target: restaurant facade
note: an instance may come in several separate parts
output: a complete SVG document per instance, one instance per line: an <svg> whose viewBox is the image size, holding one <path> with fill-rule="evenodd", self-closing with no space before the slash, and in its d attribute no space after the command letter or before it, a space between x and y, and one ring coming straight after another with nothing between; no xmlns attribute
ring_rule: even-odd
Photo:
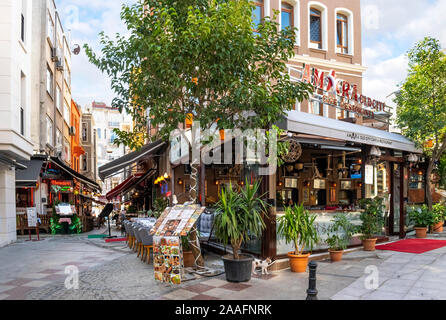
<svg viewBox="0 0 446 320"><path fill-rule="evenodd" d="M285 131L280 139L289 140L289 153L283 157L283 164L271 174L265 176L259 173L263 166L250 160L248 154L232 154L231 163L192 164L181 160L189 155L187 144L191 126L190 121L181 126L187 138L180 137L169 145L159 141L147 144L141 152L135 152L98 169L101 180L125 167L131 171L145 163L151 163L144 170L136 169L139 176L131 175L106 198L117 197L124 201L123 195L133 188L132 195L139 194L133 187L144 185L140 179L151 170L155 170L152 178L144 180L145 192L144 208L151 208L154 200L161 197L169 200L170 204L190 202L191 194L197 194L199 202L208 209L203 214L214 215L213 205L217 202L222 188L231 185L236 188L243 187L246 182L261 181L261 188L271 206L269 218L265 218L266 229L262 237L245 243L243 249L259 257L276 259L285 256L291 249L277 233L277 220L284 212L284 207L301 203L312 213L317 214L317 224L327 225L337 212L346 213L353 221L358 220L361 211L359 199L383 197L385 205L385 229L381 237L393 235L403 237L411 229L407 217L407 205L425 203L425 163L420 150L408 139L397 133L389 132L392 109L383 101L367 95L363 90L362 81L366 68L362 66L361 10L359 1L336 0L316 1L292 0L255 0L254 20L273 15L273 9L281 12L277 18L281 28L297 27L295 54L287 63L288 73L293 81L310 83L315 87L309 99L295 105L276 126ZM235 139L228 134L220 131L220 143L211 153L235 147ZM222 246L212 235L212 229L205 242L207 246L222 250ZM246 161L234 165L236 156ZM316 250L326 250L322 244Z"/></svg>

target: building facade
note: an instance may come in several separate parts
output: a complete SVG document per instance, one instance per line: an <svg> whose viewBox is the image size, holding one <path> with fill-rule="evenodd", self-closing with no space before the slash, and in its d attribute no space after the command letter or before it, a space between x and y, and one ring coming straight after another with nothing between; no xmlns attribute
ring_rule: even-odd
<svg viewBox="0 0 446 320"><path fill-rule="evenodd" d="M32 0L5 0L0 2L0 128L0 247L16 240L15 193L15 169L24 169L16 165L16 160L28 160L32 154L32 147L30 126L32 102L31 97L31 83L32 13Z"/></svg>
<svg viewBox="0 0 446 320"><path fill-rule="evenodd" d="M91 106L91 111L94 119L97 139L97 164L99 167L123 156L129 151L124 145L119 146L115 145L114 142L116 135L113 130L116 129L130 131L132 127L132 118L125 114L126 113L121 114L118 109L108 106L104 103L94 101ZM103 187L103 192L106 193L123 181L125 174L121 173L104 182Z"/></svg>
<svg viewBox="0 0 446 320"><path fill-rule="evenodd" d="M34 0L32 4L33 21L32 32L32 66L33 70L32 107L32 113L39 118L31 122L32 140L34 144L34 153L39 154L47 154L53 156L60 157L67 165L71 165L70 127L71 123L71 55L69 38L64 32L54 0Z"/></svg>
<svg viewBox="0 0 446 320"><path fill-rule="evenodd" d="M97 152L96 154L97 142L95 124L93 116L90 109L88 109L81 113L81 135L80 139L81 147L83 148L84 154L80 156L80 173L84 175L93 181L97 181Z"/></svg>
<svg viewBox="0 0 446 320"><path fill-rule="evenodd" d="M80 107L73 99L71 102L71 117L70 121L71 121L69 132L71 139L70 143L71 147L71 166L75 171L80 172L81 157L85 152L81 145L80 133L81 111Z"/></svg>

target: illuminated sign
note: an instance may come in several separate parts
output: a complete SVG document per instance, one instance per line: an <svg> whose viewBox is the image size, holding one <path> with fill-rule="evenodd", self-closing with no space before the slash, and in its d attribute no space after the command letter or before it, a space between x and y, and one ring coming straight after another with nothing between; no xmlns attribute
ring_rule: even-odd
<svg viewBox="0 0 446 320"><path fill-rule="evenodd" d="M67 186L71 187L72 185L72 181L67 181L55 180L51 180L51 185L63 186Z"/></svg>
<svg viewBox="0 0 446 320"><path fill-rule="evenodd" d="M323 92L321 102L327 104L337 107L346 111L352 112L370 118L375 118L375 112L389 112L389 107L384 103L366 96L358 92L358 85L336 78L336 71L332 70L329 72L321 71L316 68L312 67L308 64L304 64L301 76L298 80L304 82L309 83L313 85L316 93L319 91Z"/></svg>

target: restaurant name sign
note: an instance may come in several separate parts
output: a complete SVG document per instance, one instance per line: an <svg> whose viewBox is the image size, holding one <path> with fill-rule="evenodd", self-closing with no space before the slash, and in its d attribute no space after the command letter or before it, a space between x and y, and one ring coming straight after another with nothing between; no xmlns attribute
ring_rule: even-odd
<svg viewBox="0 0 446 320"><path fill-rule="evenodd" d="M329 72L317 69L308 64L304 64L301 76L300 81L309 83L313 85L316 93L322 90L322 102L328 104L333 105L344 110L362 115L363 116L371 118L375 118L375 112L388 112L388 106L384 103L361 94L358 90L357 84L353 84L341 79L337 79L336 75L336 71L332 70Z"/></svg>

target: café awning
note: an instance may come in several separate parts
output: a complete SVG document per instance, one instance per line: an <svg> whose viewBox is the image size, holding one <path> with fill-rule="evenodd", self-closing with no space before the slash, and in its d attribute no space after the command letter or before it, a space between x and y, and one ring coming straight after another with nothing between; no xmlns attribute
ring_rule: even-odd
<svg viewBox="0 0 446 320"><path fill-rule="evenodd" d="M422 151L416 147L414 142L399 134L355 124L350 123L324 117L304 112L294 111L290 111L282 122L278 124L280 128L291 132L308 134L337 139L351 142L404 151L414 153L422 153Z"/></svg>
<svg viewBox="0 0 446 320"><path fill-rule="evenodd" d="M22 188L27 187L36 187L37 185L44 160L42 159L34 159L27 161L17 161L28 168L24 170L16 170L16 187Z"/></svg>
<svg viewBox="0 0 446 320"><path fill-rule="evenodd" d="M95 190L97 190L101 191L99 184L92 180L79 173L66 165L58 158L56 157L50 157L50 161L55 164L68 174L72 176L81 182Z"/></svg>
<svg viewBox="0 0 446 320"><path fill-rule="evenodd" d="M167 145L164 141L160 140L152 143L147 144L137 151L127 154L120 158L110 162L98 168L100 180L104 180L109 177L115 174L121 170L144 158L145 157L149 157L154 155L163 147Z"/></svg>
<svg viewBox="0 0 446 320"><path fill-rule="evenodd" d="M110 200L118 196L132 186L142 175L143 174L136 174L132 175L110 191L106 195L106 199Z"/></svg>

